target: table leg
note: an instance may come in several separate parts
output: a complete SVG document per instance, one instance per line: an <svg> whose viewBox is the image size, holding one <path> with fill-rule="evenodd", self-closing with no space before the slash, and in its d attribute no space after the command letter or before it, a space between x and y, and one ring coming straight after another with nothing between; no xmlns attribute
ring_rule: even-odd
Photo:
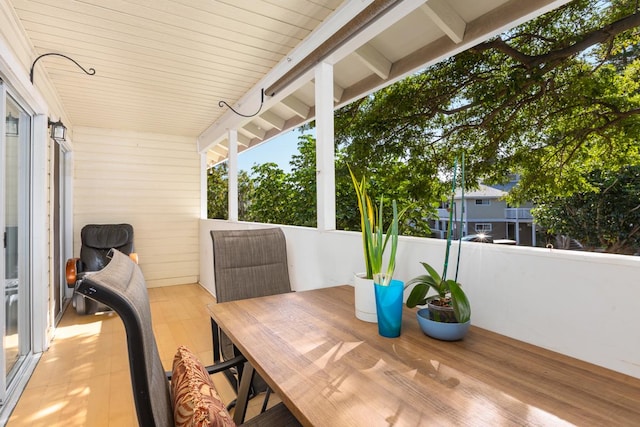
<svg viewBox="0 0 640 427"><path fill-rule="evenodd" d="M243 424L246 413L250 390L255 371L253 367L249 362L245 362L238 391L238 392L234 414L234 422L238 425Z"/></svg>

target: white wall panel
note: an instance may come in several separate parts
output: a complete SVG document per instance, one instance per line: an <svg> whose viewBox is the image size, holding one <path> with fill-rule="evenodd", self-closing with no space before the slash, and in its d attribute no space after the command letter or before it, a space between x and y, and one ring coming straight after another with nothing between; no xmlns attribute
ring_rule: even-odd
<svg viewBox="0 0 640 427"><path fill-rule="evenodd" d="M80 248L80 229L88 223L130 223L134 228L134 243L141 267L149 287L171 285L197 282L199 265L198 224L200 213L200 158L195 149L195 138L168 135L109 130L97 128L75 127L74 135L74 254L78 255Z"/></svg>

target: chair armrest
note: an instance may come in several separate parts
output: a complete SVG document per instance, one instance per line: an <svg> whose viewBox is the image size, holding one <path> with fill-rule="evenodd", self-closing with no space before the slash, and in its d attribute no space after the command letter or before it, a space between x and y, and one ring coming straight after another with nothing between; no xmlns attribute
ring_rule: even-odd
<svg viewBox="0 0 640 427"><path fill-rule="evenodd" d="M234 367L242 366L247 360L243 355L238 355L231 359L217 363L213 365L206 366L205 368L210 375L216 373L224 371Z"/></svg>
<svg viewBox="0 0 640 427"><path fill-rule="evenodd" d="M80 258L72 258L67 260L65 269L66 275L66 279L68 287L73 288L75 285L77 280L78 274L81 270L81 262Z"/></svg>
<svg viewBox="0 0 640 427"><path fill-rule="evenodd" d="M246 361L246 359L243 355L239 355L227 361L222 362L212 365L205 366L205 368L210 375L230 369L236 367L243 365ZM170 381L172 377L172 371L165 371L165 374L168 380Z"/></svg>

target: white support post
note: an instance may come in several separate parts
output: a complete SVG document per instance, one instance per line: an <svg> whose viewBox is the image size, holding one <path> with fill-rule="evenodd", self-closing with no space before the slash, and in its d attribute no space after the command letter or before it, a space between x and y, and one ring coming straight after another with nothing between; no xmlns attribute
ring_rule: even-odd
<svg viewBox="0 0 640 427"><path fill-rule="evenodd" d="M200 219L208 219L208 170L207 157L206 153L200 153L200 192L201 196L200 207ZM71 227L70 230L74 230Z"/></svg>
<svg viewBox="0 0 640 427"><path fill-rule="evenodd" d="M322 230L335 230L336 226L335 203L335 152L334 141L333 66L326 63L319 63L315 69L316 131L316 151L317 207L317 229Z"/></svg>
<svg viewBox="0 0 640 427"><path fill-rule="evenodd" d="M238 222L238 139L237 129L229 129L228 134L229 149L228 154L228 220Z"/></svg>
<svg viewBox="0 0 640 427"><path fill-rule="evenodd" d="M533 221L531 225L532 227L532 242L531 246L534 247L536 247L537 243L536 236L536 223L534 222Z"/></svg>
<svg viewBox="0 0 640 427"><path fill-rule="evenodd" d="M49 298L50 292L46 285L49 281L49 214L47 203L49 198L48 189L47 174L50 170L47 157L49 140L47 132L48 117L42 114L38 114L33 116L32 158L31 185L32 192L31 197L31 209L32 213L30 257L25 259L31 259L31 280L33 287L31 296L32 300L32 308L33 353L39 353L45 351L49 345L48 333L53 327L48 318L49 308Z"/></svg>

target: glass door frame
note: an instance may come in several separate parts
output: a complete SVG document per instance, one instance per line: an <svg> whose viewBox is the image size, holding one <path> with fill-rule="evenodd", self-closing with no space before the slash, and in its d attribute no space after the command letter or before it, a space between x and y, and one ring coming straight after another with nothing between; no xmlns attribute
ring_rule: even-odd
<svg viewBox="0 0 640 427"><path fill-rule="evenodd" d="M5 94L9 94L31 118L31 137L29 144L31 151L26 166L30 167L28 194L23 196L29 198L30 211L25 213L30 243L29 261L26 267L31 281L30 300L31 351L14 379L7 388L6 379L0 393L0 425L4 425L18 400L41 355L48 347L55 331L54 324L50 321L51 311L49 305L51 288L50 269L50 234L48 194L48 174L50 169L48 153L50 145L48 131L48 118L53 113L57 119L60 115L60 110L51 111L51 106L38 90L29 81L28 76L24 72L23 64L13 54L13 50L0 36L0 91L2 110L4 111ZM71 206L70 201L65 200L66 206ZM6 122L2 122L2 133ZM1 185L5 186L3 177Z"/></svg>
<svg viewBox="0 0 640 427"><path fill-rule="evenodd" d="M0 177L0 231L2 234L2 248L0 252L0 295L6 295L6 289L5 280L6 272L5 260L6 244L6 237L5 226L6 222L4 205L5 195L5 179L4 175L6 152L5 120L6 114L6 90L4 84L0 78L0 118L3 118L0 122L0 169L3 173ZM6 375L6 358L4 348L4 336L6 328L5 314L0 317L0 331L2 331L2 342L0 350L0 405L6 401L7 380Z"/></svg>
<svg viewBox="0 0 640 427"><path fill-rule="evenodd" d="M42 352L47 349L53 329L48 321L48 309L50 282L49 275L47 211L47 175L48 119L46 115L37 113L24 98L33 100L38 109L42 109L41 105L28 89L21 97L20 84L18 80L18 92L6 79L2 72L4 64L0 60L0 117L5 117L7 96L11 98L30 119L29 126L25 120L21 126L27 126L22 132L29 132L29 139L25 144L21 167L24 171L20 180L20 203L26 211L19 213L19 227L23 228L20 238L29 244L23 244L19 255L22 259L20 275L28 281L28 288L23 290L21 296L23 306L21 323L26 332L20 345L26 346L22 361L11 381L7 382L3 341L0 357L2 372L0 376L0 424L6 421L36 365ZM0 125L0 158L2 165L6 160L5 120ZM0 262L0 277L4 278L5 272L4 245ZM0 180L0 197L5 200L5 179L4 174ZM5 221L4 212L0 212L0 227L4 233ZM0 316L1 331L5 331L5 316ZM0 285L0 291L5 292L4 279Z"/></svg>
<svg viewBox="0 0 640 427"><path fill-rule="evenodd" d="M11 103L19 110L18 137L13 158L8 158L8 142L6 132L6 121L0 122L0 162L6 172L10 170L8 162L15 161L15 205L15 220L17 249L16 256L17 269L16 273L17 287L16 315L17 329L16 358L11 367L7 368L6 338L7 334L6 313L0 317L0 331L2 331L2 348L0 352L0 402L4 403L18 379L26 360L33 353L32 326L32 301L33 293L31 275L31 179L33 114L25 109L5 85L0 84L0 117L4 118L7 113L7 106ZM6 205L8 201L6 173L0 179L0 202L3 206L0 225L3 235L3 253L0 270L0 294L5 296L5 313L7 309L6 298L6 269L11 266L6 265L6 251L12 249L8 247Z"/></svg>
<svg viewBox="0 0 640 427"><path fill-rule="evenodd" d="M52 263L51 267L54 273L56 268L56 262L59 271L60 291L56 296L53 288L51 297L59 300L61 310L57 315L53 309L50 322L55 325L59 322L67 305L70 301L74 291L66 285L66 260L73 257L73 246L72 229L71 213L72 207L71 191L73 171L73 156L67 141L58 142L51 140L50 158L53 159L58 151L58 181L57 186L52 176L51 183L51 194L49 199L53 202L56 198L53 192L58 192L58 206L53 205L52 210L58 209L59 221L59 242L55 241L53 229L55 226L53 216L51 221L52 233L52 243L58 246L59 259L52 255ZM54 168L55 164L52 159L51 163Z"/></svg>

